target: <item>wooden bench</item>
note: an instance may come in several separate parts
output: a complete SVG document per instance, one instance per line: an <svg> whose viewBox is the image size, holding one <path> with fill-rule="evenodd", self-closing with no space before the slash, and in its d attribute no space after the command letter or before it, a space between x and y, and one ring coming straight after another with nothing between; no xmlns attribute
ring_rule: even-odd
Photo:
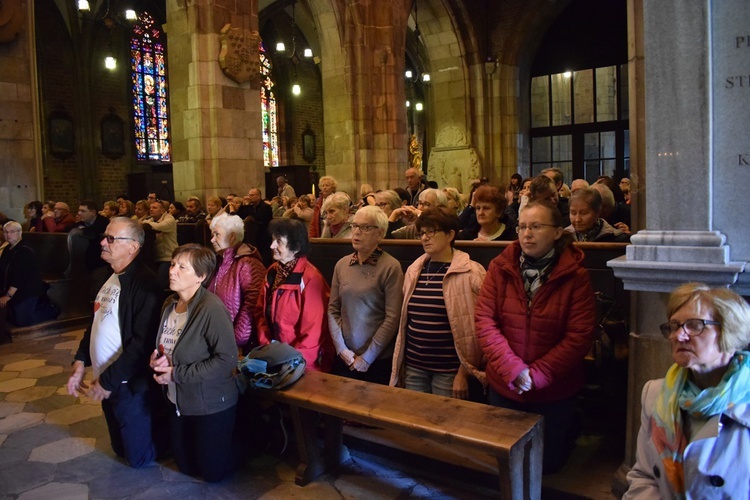
<svg viewBox="0 0 750 500"><path fill-rule="evenodd" d="M343 443L343 420L351 420L437 442L449 450L467 450L480 453L496 463L500 497L510 499L539 499L541 494L543 424L541 416L360 381L318 372L308 372L292 386L280 391L256 391L251 393L290 406L301 462L297 469L296 484L304 486L325 472L347 460L350 454ZM318 413L323 415L324 433L324 449L319 448L317 436Z"/></svg>

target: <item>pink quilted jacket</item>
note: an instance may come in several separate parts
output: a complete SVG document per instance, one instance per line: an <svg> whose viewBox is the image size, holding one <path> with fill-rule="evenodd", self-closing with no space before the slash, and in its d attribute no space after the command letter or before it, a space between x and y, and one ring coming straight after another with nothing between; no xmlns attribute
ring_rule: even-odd
<svg viewBox="0 0 750 500"><path fill-rule="evenodd" d="M266 269L262 261L260 254L256 248L244 243L237 246L228 248L218 254L221 260L217 270L209 285L208 289L217 295L222 300L229 311L233 321L236 344L246 352L258 345L256 327L254 323L254 308L257 303L264 280Z"/></svg>

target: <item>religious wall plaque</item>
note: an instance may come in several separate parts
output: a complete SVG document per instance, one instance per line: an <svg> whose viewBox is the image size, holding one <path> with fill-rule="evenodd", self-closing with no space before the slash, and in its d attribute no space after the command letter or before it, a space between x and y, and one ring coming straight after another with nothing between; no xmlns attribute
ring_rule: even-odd
<svg viewBox="0 0 750 500"><path fill-rule="evenodd" d="M219 56L220 67L226 76L237 83L242 84L257 78L259 73L259 49L260 37L258 32L239 28L234 28L228 23L221 30L221 50Z"/></svg>
<svg viewBox="0 0 750 500"><path fill-rule="evenodd" d="M746 0L723 0L709 3L711 11L711 35L712 131L713 135L712 146L713 189L710 194L713 213L713 229L721 232L727 236L727 243L731 248L731 260L750 261L750 239L746 217L750 210L750 135L747 124L750 113L750 11Z"/></svg>

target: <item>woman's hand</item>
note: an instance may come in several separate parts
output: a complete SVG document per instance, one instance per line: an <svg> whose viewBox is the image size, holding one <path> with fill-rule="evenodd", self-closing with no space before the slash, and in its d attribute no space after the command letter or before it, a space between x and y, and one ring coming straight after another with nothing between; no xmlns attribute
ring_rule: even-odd
<svg viewBox="0 0 750 500"><path fill-rule="evenodd" d="M339 356L346 365L351 368L352 364L354 363L355 357L355 353L352 351L348 349L343 349L339 354Z"/></svg>
<svg viewBox="0 0 750 500"><path fill-rule="evenodd" d="M624 233L630 235L631 233L629 226L623 222L618 222L614 224L615 228L620 230Z"/></svg>
<svg viewBox="0 0 750 500"><path fill-rule="evenodd" d="M521 394L530 391L533 387L533 381L530 376L529 370L530 369L526 368L518 375L514 382L515 389L517 394Z"/></svg>
<svg viewBox="0 0 750 500"><path fill-rule="evenodd" d="M461 366L455 376L453 382L453 398L458 399L467 400L469 396L468 374L462 366Z"/></svg>
<svg viewBox="0 0 750 500"><path fill-rule="evenodd" d="M153 367L155 373L153 377L156 382L161 385L166 385L174 381L172 375L173 367L166 365L158 365Z"/></svg>
<svg viewBox="0 0 750 500"><path fill-rule="evenodd" d="M356 356L349 370L355 371L362 372L367 372L370 366L370 364L365 361L361 356Z"/></svg>

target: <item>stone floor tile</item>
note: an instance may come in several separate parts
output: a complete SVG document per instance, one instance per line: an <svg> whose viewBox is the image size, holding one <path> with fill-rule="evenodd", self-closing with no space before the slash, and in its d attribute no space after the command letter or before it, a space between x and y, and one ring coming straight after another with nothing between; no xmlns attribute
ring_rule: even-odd
<svg viewBox="0 0 750 500"><path fill-rule="evenodd" d="M15 372L11 371L8 372L0 371L0 382L1 382L19 377L19 372Z"/></svg>
<svg viewBox="0 0 750 500"><path fill-rule="evenodd" d="M418 484L414 479L410 478L367 476L347 474L343 474L333 482L334 487L341 493L344 498L357 498L380 499L384 500L388 499L397 498L406 494Z"/></svg>
<svg viewBox="0 0 750 500"><path fill-rule="evenodd" d="M7 393L33 386L35 385L37 381L36 379L21 378L15 378L1 382L0 383L0 392L4 392Z"/></svg>
<svg viewBox="0 0 750 500"><path fill-rule="evenodd" d="M55 481L69 483L88 483L96 477L100 476L104 477L127 466L121 461L115 458L111 450L107 453L97 450L93 452L65 462L58 464L56 468Z"/></svg>
<svg viewBox="0 0 750 500"><path fill-rule="evenodd" d="M2 435L0 435L0 448L2 445L5 441L8 436L4 434Z"/></svg>
<svg viewBox="0 0 750 500"><path fill-rule="evenodd" d="M32 412L48 413L50 412L62 408L74 405L76 403L76 399L69 396L61 396L56 394L54 394L45 398L26 403L23 411ZM15 394L10 392L9 396Z"/></svg>
<svg viewBox="0 0 750 500"><path fill-rule="evenodd" d="M5 350L3 355L0 355L0 366L2 366L16 362L25 360L31 357L32 355L28 353L6 353L9 351ZM5 348L9 347L6 344Z"/></svg>
<svg viewBox="0 0 750 500"><path fill-rule="evenodd" d="M21 449L9 447L6 443L11 436L8 437L0 450L0 470L3 470L17 466L17 465L26 463L30 451L26 449ZM0 498L2 498L2 494L0 494Z"/></svg>
<svg viewBox="0 0 750 500"><path fill-rule="evenodd" d="M21 371L20 377L30 378L34 378L38 379L61 373L63 372L63 367L58 365L47 365L39 367L30 369L29 370Z"/></svg>
<svg viewBox="0 0 750 500"><path fill-rule="evenodd" d="M155 485L129 498L129 500L149 500L159 498L199 499L203 499L207 497L205 486L202 482L194 482L186 481L184 482L156 483Z"/></svg>
<svg viewBox="0 0 750 500"><path fill-rule="evenodd" d="M293 483L284 482L272 490L260 496L258 500L272 500L293 499L316 500L329 500L343 498L348 498L341 495L330 483L323 481L317 481L301 487ZM350 498L376 498L378 497L368 495L363 497L347 497Z"/></svg>
<svg viewBox="0 0 750 500"><path fill-rule="evenodd" d="M80 340L71 340L55 344L54 349L57 350L63 350L72 351L76 352L80 344Z"/></svg>
<svg viewBox="0 0 750 500"><path fill-rule="evenodd" d="M67 384L68 379L70 375L70 371L63 371L57 374L38 378L38 385L47 385L65 389Z"/></svg>
<svg viewBox="0 0 750 500"><path fill-rule="evenodd" d="M84 484L62 483L56 482L52 482L28 491L18 496L18 500L48 500L52 498L56 500L78 500L90 497L89 494L88 486Z"/></svg>
<svg viewBox="0 0 750 500"><path fill-rule="evenodd" d="M29 461L32 461L56 464L70 460L89 453L93 451L96 439L92 438L67 438L53 442L34 448L29 457Z"/></svg>
<svg viewBox="0 0 750 500"><path fill-rule="evenodd" d="M43 366L46 364L46 361L42 359L28 359L7 364L3 367L3 371L19 371L19 372Z"/></svg>
<svg viewBox="0 0 750 500"><path fill-rule="evenodd" d="M8 416L0 420L0 434L10 434L21 429L36 425L40 423L44 420L45 415L41 413L28 413L23 412Z"/></svg>
<svg viewBox="0 0 750 500"><path fill-rule="evenodd" d="M24 403L0 402L0 418L4 418L10 415L13 415L21 412L24 408Z"/></svg>
<svg viewBox="0 0 750 500"><path fill-rule="evenodd" d="M92 498L120 498L129 497L141 493L161 481L161 475L160 466L153 466L134 469L123 464L122 466L109 471L107 474L98 474L89 482L90 494Z"/></svg>
<svg viewBox="0 0 750 500"><path fill-rule="evenodd" d="M52 395L56 392L57 388L49 386L34 386L8 393L5 398L5 402L24 402L24 403L48 397Z"/></svg>
<svg viewBox="0 0 750 500"><path fill-rule="evenodd" d="M101 417L92 418L69 425L69 432L72 437L90 437L98 439L109 436L106 421L103 416ZM109 451L109 441L107 440L106 447L102 447L108 451Z"/></svg>
<svg viewBox="0 0 750 500"><path fill-rule="evenodd" d="M79 405L74 405L59 409L48 413L45 420L48 423L67 425L85 420L102 415L102 410L100 405Z"/></svg>
<svg viewBox="0 0 750 500"><path fill-rule="evenodd" d="M16 449L24 449L29 453L35 448L53 442L70 437L67 427L40 423L40 424L13 432L8 438L3 449L13 448Z"/></svg>
<svg viewBox="0 0 750 500"><path fill-rule="evenodd" d="M50 482L54 478L55 465L35 462L25 462L14 466L0 470L0 494L17 495L36 488Z"/></svg>

